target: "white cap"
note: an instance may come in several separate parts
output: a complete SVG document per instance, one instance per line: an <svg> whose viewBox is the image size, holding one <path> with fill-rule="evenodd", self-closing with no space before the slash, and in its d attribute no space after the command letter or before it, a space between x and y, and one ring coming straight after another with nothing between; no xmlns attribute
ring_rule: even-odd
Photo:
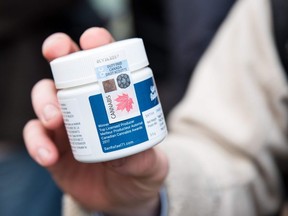
<svg viewBox="0 0 288 216"><path fill-rule="evenodd" d="M55 83L57 89L68 88L90 83L97 81L96 71L95 68L112 63L123 60L123 59L127 60L129 69L130 71L134 71L145 67L149 64L142 39L138 38L134 38L116 42L96 48L88 50L76 52L56 59L50 62L51 67Z"/></svg>

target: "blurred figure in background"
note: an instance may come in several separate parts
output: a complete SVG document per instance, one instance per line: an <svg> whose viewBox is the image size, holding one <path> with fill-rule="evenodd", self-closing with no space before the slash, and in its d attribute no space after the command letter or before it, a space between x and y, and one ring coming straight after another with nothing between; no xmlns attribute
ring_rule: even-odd
<svg viewBox="0 0 288 216"><path fill-rule="evenodd" d="M132 11L134 19L134 28L135 35L144 39L145 44L151 67L153 68L164 111L166 114L178 103L185 93L189 80L192 76L195 67L204 52L221 24L226 17L235 0L221 0L217 1L209 0L155 0L141 0L139 1L131 1Z"/></svg>
<svg viewBox="0 0 288 216"><path fill-rule="evenodd" d="M120 40L130 38L136 35L134 33L135 30L133 26L133 19L134 21L133 12L131 6L132 0L88 0L90 1L93 8L96 12L102 19L106 21L106 27L111 33L115 39L116 40ZM158 0L156 0L157 3Z"/></svg>
<svg viewBox="0 0 288 216"><path fill-rule="evenodd" d="M107 21L107 28L116 40L120 40L132 37L138 37L143 38L150 65L153 69L159 92L161 96L161 102L166 115L183 96L188 84L190 78L197 63L232 6L235 0L221 0L216 2L209 0L146 0L90 0L94 8L101 17Z"/></svg>
<svg viewBox="0 0 288 216"><path fill-rule="evenodd" d="M51 77L50 67L41 55L41 47L44 39L50 34L58 31L69 32L72 38L77 41L81 33L87 28L91 26L103 26L104 22L98 17L87 2L83 0L46 0L42 1L32 0L20 1L22 0L0 0L0 69L1 73L0 84L1 93L0 98L1 103L0 114L0 216L55 216L60 215L62 193L56 186L48 173L31 160L26 151L23 143L22 134L22 129L25 123L34 116L30 99L30 92L32 87L38 80Z"/></svg>

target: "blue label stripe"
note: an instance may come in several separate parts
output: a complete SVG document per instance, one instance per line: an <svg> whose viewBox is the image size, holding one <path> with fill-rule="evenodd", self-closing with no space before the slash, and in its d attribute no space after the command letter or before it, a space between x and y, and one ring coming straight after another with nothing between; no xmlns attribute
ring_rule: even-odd
<svg viewBox="0 0 288 216"><path fill-rule="evenodd" d="M153 78L149 78L149 79L143 81L135 84L135 90L137 97L140 110L142 112L152 108L157 105L159 104L158 95L155 99L151 100L151 88L153 85L156 89L156 87L154 83Z"/></svg>
<svg viewBox="0 0 288 216"><path fill-rule="evenodd" d="M143 81L135 84L135 89L139 105L141 115L130 119L111 124L109 122L101 94L94 95L89 97L89 100L93 115L95 124L99 135L102 148L103 152L110 152L126 148L147 141L148 137L143 119L142 112L154 107L159 103L158 97L154 98L152 97L153 100L151 100L151 93L154 94L151 91L151 86L155 86L152 78Z"/></svg>

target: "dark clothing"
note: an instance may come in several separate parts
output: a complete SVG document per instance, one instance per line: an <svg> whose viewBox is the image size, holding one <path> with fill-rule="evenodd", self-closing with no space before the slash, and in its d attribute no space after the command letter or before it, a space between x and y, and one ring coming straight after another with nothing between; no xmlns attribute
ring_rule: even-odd
<svg viewBox="0 0 288 216"><path fill-rule="evenodd" d="M201 0L195 0L191 1L187 0L147 0L143 1L131 1L135 19L135 27L136 35L143 38L150 64L155 76L164 112L167 114L170 110L183 96L187 87L190 78L197 63L232 6L235 0L223 0L217 1L209 0L205 1Z"/></svg>
<svg viewBox="0 0 288 216"><path fill-rule="evenodd" d="M273 26L275 43L279 54L280 60L286 72L286 76L288 73L288 1L286 0L272 0L272 6Z"/></svg>
<svg viewBox="0 0 288 216"><path fill-rule="evenodd" d="M277 49L277 51L279 55L279 59L281 62L286 72L286 78L288 78L288 1L286 0L272 0L271 3L272 8L273 26L273 33L275 41L275 45ZM277 162L279 169L281 172L285 191L286 201L287 203L288 197L288 169L287 158L277 158ZM286 102L285 100L286 104L288 104L287 100Z"/></svg>
<svg viewBox="0 0 288 216"><path fill-rule="evenodd" d="M33 161L24 149L22 150L18 150L4 160L0 160L0 191L1 189L0 198L0 215L3 216L61 216L61 203L62 193L55 185L48 172Z"/></svg>
<svg viewBox="0 0 288 216"><path fill-rule="evenodd" d="M42 44L45 38L51 34L58 31L65 32L70 35L77 41L82 32L89 27L94 26L103 26L103 22L96 15L86 1L70 0L49 0L45 1L29 0L25 1L15 0L4 1L0 0L0 69L2 76L0 80L0 90L2 93L0 96L1 105L0 110L0 141L15 143L22 143L22 130L25 123L34 116L31 104L30 93L33 85L39 80L43 78L50 78L51 76L49 65L42 56L41 51Z"/></svg>
<svg viewBox="0 0 288 216"><path fill-rule="evenodd" d="M96 15L88 3L84 0L28 0L24 1L16 0L0 0L0 70L1 74L0 85L0 89L1 93L0 98L1 103L0 110L0 165L0 216L61 216L61 201L62 193L56 186L48 172L38 165L32 160L24 149L22 138L22 131L24 126L27 121L35 117L32 107L30 94L34 84L41 79L46 78L51 78L51 73L49 65L42 55L41 50L42 44L46 37L55 32L64 32L68 34L77 42L82 32L89 27L96 26L103 26L103 22Z"/></svg>

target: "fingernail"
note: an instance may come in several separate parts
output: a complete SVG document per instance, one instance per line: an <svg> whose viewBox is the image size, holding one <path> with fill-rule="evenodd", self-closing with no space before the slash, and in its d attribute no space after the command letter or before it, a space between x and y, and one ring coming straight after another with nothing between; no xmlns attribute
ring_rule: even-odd
<svg viewBox="0 0 288 216"><path fill-rule="evenodd" d="M42 165L45 165L50 160L51 156L50 152L46 149L41 147L41 149L40 147L37 151L37 156L36 160Z"/></svg>
<svg viewBox="0 0 288 216"><path fill-rule="evenodd" d="M45 106L43 110L43 112L44 120L48 122L49 121L52 119L53 119L57 116L59 112L57 108L53 105L51 104L49 104Z"/></svg>

